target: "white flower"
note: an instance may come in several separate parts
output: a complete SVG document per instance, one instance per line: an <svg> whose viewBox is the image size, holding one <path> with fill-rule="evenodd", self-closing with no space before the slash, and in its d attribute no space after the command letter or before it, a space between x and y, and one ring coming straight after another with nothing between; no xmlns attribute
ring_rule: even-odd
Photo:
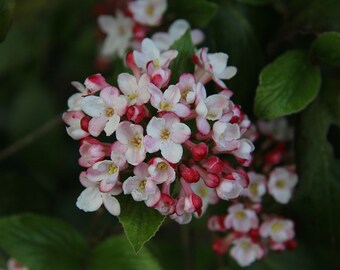
<svg viewBox="0 0 340 270"><path fill-rule="evenodd" d="M121 57L123 57L127 49L129 48L131 39L133 34L132 33L133 21L129 18L124 16L121 12L117 12L116 18L112 16L106 15L102 15L98 17L98 23L100 28L103 32L107 34L107 36L102 46L101 50L101 54L108 57L118 55Z"/></svg>
<svg viewBox="0 0 340 270"><path fill-rule="evenodd" d="M262 248L257 244L252 242L250 238L246 237L242 237L242 238L237 239L232 242L233 246L230 251L231 256L236 260L239 265L243 267L248 266L256 260L262 258L264 254L264 252Z"/></svg>
<svg viewBox="0 0 340 270"><path fill-rule="evenodd" d="M28 270L28 268L24 266L19 262L15 259L14 258L10 258L7 262L7 270Z"/></svg>
<svg viewBox="0 0 340 270"><path fill-rule="evenodd" d="M118 141L125 147L125 155L127 162L135 166L144 161L146 156L146 152L144 146L144 142L143 130L142 126L133 124L131 122L125 121L118 125L116 132L116 136Z"/></svg>
<svg viewBox="0 0 340 270"><path fill-rule="evenodd" d="M287 204L291 198L293 190L293 189L297 183L298 179L297 175L287 169L282 167L277 167L279 168L276 168L270 173L268 185L268 192L273 196L276 201L283 204Z"/></svg>
<svg viewBox="0 0 340 270"><path fill-rule="evenodd" d="M127 73L121 73L118 77L118 82L119 88L126 98L129 106L136 105L142 105L148 102L150 98L150 94L148 90L147 91L147 87L150 82L150 81L149 77L145 74L143 74L139 79L137 84L137 79L133 76Z"/></svg>
<svg viewBox="0 0 340 270"><path fill-rule="evenodd" d="M120 214L120 205L118 201L114 196L120 194L122 191L120 182L116 182L112 187L105 192L101 192L99 184L89 180L85 172L82 172L80 177L81 182L86 188L80 195L77 200L76 204L78 208L86 212L92 212L98 210L103 203L105 207L112 215L117 216Z"/></svg>
<svg viewBox="0 0 340 270"><path fill-rule="evenodd" d="M235 75L237 71L236 67L232 66L227 66L228 55L224 53L216 53L208 54L208 48L202 48L197 51L194 57L194 61L198 66L196 67L195 74L196 81L202 82L204 84L213 79L218 86L222 88L226 88L226 86L221 79L225 80L226 79L231 79Z"/></svg>
<svg viewBox="0 0 340 270"><path fill-rule="evenodd" d="M124 194L131 194L135 201L145 201L146 206L152 207L156 205L160 199L161 195L160 191L156 183L152 179L148 171L148 165L145 163L141 163L134 168L134 172L135 176L132 176L125 180L123 184L123 188Z"/></svg>
<svg viewBox="0 0 340 270"><path fill-rule="evenodd" d="M170 25L168 32L158 32L154 34L153 33L152 39L156 45L161 51L168 50L170 47L174 42L182 37L189 28L190 30L190 25L186 20L182 19L179 19L175 21ZM195 29L191 31L191 38L194 45L197 45L203 41L204 37L204 35L202 31L197 29Z"/></svg>
<svg viewBox="0 0 340 270"><path fill-rule="evenodd" d="M218 121L214 123L213 128L213 138L216 144L215 149L216 151L221 152L230 151L238 149L240 145L239 139L241 134L239 125L237 124L226 123L221 121Z"/></svg>
<svg viewBox="0 0 340 270"><path fill-rule="evenodd" d="M64 112L62 116L63 121L69 126L66 129L67 132L69 136L75 140L79 140L88 136L89 134L87 131L83 130L81 126L81 122L84 117L86 117L84 113L80 111L76 111L70 110L71 111Z"/></svg>
<svg viewBox="0 0 340 270"><path fill-rule="evenodd" d="M250 171L252 172L248 172L248 174L250 181L249 186L245 189L244 190L244 195L251 199L254 202L261 202L262 195L263 196L266 192L266 178L264 175L255 173L256 172Z"/></svg>
<svg viewBox="0 0 340 270"><path fill-rule="evenodd" d="M278 218L273 218L261 224L260 231L260 235L265 238L270 237L272 241L279 243L283 243L290 240L294 238L295 234L294 229L294 223L290 220Z"/></svg>
<svg viewBox="0 0 340 270"><path fill-rule="evenodd" d="M148 153L153 153L161 149L161 153L164 158L173 163L178 163L182 157L183 153L183 148L181 144L190 138L191 133L190 128L186 125L180 122L179 118L175 115L171 113L167 113L160 118L153 117L150 121L147 127L147 134L148 134L145 138L145 146Z"/></svg>
<svg viewBox="0 0 340 270"><path fill-rule="evenodd" d="M178 54L179 53L175 50L169 50L162 53L161 54L158 48L157 48L151 39L147 38L146 38L142 41L141 48L141 52L138 51L134 51L133 54L136 65L144 70L146 70L148 62L153 61L155 68L160 67L168 67L172 60L176 58Z"/></svg>
<svg viewBox="0 0 340 270"><path fill-rule="evenodd" d="M151 105L156 108L157 108L159 112L162 111L166 111L173 112L180 117L186 117L190 114L190 110L186 105L179 103L181 96L181 95L180 91L178 87L174 85L171 85L163 92L153 84L149 84L148 89L151 94Z"/></svg>
<svg viewBox="0 0 340 270"><path fill-rule="evenodd" d="M167 1L165 0L136 0L138 1L133 1L129 2L129 9L131 12L135 21L141 24L152 26L154 26L159 25L159 24L164 13L167 7Z"/></svg>
<svg viewBox="0 0 340 270"><path fill-rule="evenodd" d="M127 102L125 98L119 94L118 88L113 87L107 87L100 92L100 97L94 96L88 96L83 99L81 103L81 107L86 114L93 118L90 120L88 129L90 134L96 137L104 130L107 136L111 135L116 129L120 121L120 116L124 115L126 111L127 107Z"/></svg>
<svg viewBox="0 0 340 270"><path fill-rule="evenodd" d="M224 221L224 224L227 229L231 228L236 231L245 233L250 231L251 229L255 229L259 227L259 222L256 214L254 210L244 208L244 204L236 204L228 208L228 212L229 212Z"/></svg>
<svg viewBox="0 0 340 270"><path fill-rule="evenodd" d="M272 136L276 141L287 141L292 139L293 137L293 128L289 126L287 119L285 117L281 117L270 121L259 121L258 120L257 125L261 133L268 136Z"/></svg>
<svg viewBox="0 0 340 270"><path fill-rule="evenodd" d="M238 172L232 172L232 173L221 178L221 181L216 189L216 190L218 197L224 200L228 200L237 198L240 195L244 188L248 186L248 177Z"/></svg>
<svg viewBox="0 0 340 270"><path fill-rule="evenodd" d="M202 215L204 214L209 204L215 204L217 203L219 199L216 193L215 189L207 187L205 184L205 183L202 178L198 181L199 182L193 183L189 186L193 189L191 190L200 197L202 201Z"/></svg>

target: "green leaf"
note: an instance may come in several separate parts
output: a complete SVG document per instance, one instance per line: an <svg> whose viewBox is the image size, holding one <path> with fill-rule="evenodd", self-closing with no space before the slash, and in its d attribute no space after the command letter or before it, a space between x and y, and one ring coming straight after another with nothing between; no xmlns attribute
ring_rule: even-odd
<svg viewBox="0 0 340 270"><path fill-rule="evenodd" d="M238 2L249 4L254 5L266 5L272 2L272 0L238 0Z"/></svg>
<svg viewBox="0 0 340 270"><path fill-rule="evenodd" d="M182 18L187 20L193 26L201 28L205 27L211 20L215 16L218 6L214 3L204 0L187 0L184 2L181 0L172 0L168 2L168 12L173 14L177 18Z"/></svg>
<svg viewBox="0 0 340 270"><path fill-rule="evenodd" d="M80 269L87 257L87 250L85 241L73 228L59 220L35 215L22 215L18 216L6 217L0 219L0 246L13 257L20 261L30 269L35 270L61 270L59 269L68 270Z"/></svg>
<svg viewBox="0 0 340 270"><path fill-rule="evenodd" d="M193 43L192 42L191 37L189 29L181 38L174 42L170 48L178 51L178 55L171 65L170 69L172 70L172 81L173 83L177 83L180 75L185 72L192 72L194 68L194 65L192 61L192 57L195 52Z"/></svg>
<svg viewBox="0 0 340 270"><path fill-rule="evenodd" d="M12 19L12 15L13 17L15 3L14 0L1 0L0 3L0 43L5 38L8 31L9 30Z"/></svg>
<svg viewBox="0 0 340 270"><path fill-rule="evenodd" d="M302 31L305 32L312 32L312 33L324 31L340 31L340 6L338 0L322 0L324 1L316 0L294 0L289 2L288 9L287 7L288 14L286 26L287 30L291 33L292 30L298 32Z"/></svg>
<svg viewBox="0 0 340 270"><path fill-rule="evenodd" d="M332 246L339 251L338 246L340 239L340 232L339 228L340 224L340 160L335 158L332 146L328 141L327 136L331 125L340 126L340 81L326 80L323 83L320 95L301 115L297 124L297 136L296 140L297 150L297 162L300 180L300 184L295 197L294 205L299 226L301 231L301 235L307 236L312 243L323 243L329 248Z"/></svg>
<svg viewBox="0 0 340 270"><path fill-rule="evenodd" d="M112 237L97 246L93 251L91 260L88 270L110 270L114 269L119 270L161 270L161 268L157 261L145 247L139 254L135 254L132 250L131 247L125 237Z"/></svg>
<svg viewBox="0 0 340 270"><path fill-rule="evenodd" d="M252 96L254 96L258 77L262 63L262 58L263 54L261 50L259 41L253 27L261 18L267 16L261 12L262 17L255 20L251 23L238 5L232 4L231 1L222 1L217 13L210 25L207 34L206 40L211 43L208 45L210 53L219 52L223 52L229 55L228 65L237 67L237 75L230 80L225 81L226 85L235 92L234 100L239 103L250 112ZM246 10L249 6L245 8Z"/></svg>
<svg viewBox="0 0 340 270"><path fill-rule="evenodd" d="M340 33L334 32L327 32L322 34L316 39L312 45L312 51L318 58L320 60L325 63L336 66L340 67Z"/></svg>
<svg viewBox="0 0 340 270"><path fill-rule="evenodd" d="M142 249L143 245L153 237L156 233L162 224L165 219L165 216L162 216L159 212L152 208L147 207L143 202L137 202L133 200L130 196L121 196L118 198L121 205L122 212L119 216L119 220L123 227L126 235L135 252L138 253Z"/></svg>
<svg viewBox="0 0 340 270"><path fill-rule="evenodd" d="M266 66L261 72L255 100L255 112L259 118L271 119L282 116L298 112L304 109L318 94L321 82L320 70L318 66L312 65L308 62L307 54L302 51L295 50L293 51L289 51L279 57L272 63Z"/></svg>

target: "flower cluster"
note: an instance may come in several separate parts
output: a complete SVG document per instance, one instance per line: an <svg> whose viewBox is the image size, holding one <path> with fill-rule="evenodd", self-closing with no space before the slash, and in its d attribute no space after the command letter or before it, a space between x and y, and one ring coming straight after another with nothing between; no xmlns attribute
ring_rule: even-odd
<svg viewBox="0 0 340 270"><path fill-rule="evenodd" d="M252 160L253 143L244 136L251 124L248 118L231 99L232 93L221 80L229 79L235 75L237 68L227 66L228 55L221 53L209 53L207 48L199 49L193 57L194 73L182 73L177 80L172 74L172 63L179 53L175 50L160 50L151 39L145 38L141 44L141 49L129 53L126 57L126 62L133 74L121 73L117 79L117 87L110 85L101 74L92 75L85 80L84 85L78 82L71 83L80 91L70 97L68 103L69 110L63 114L68 133L74 140L80 140L80 155L79 164L87 169L80 174L80 180L85 189L78 198L77 206L84 211L95 211L103 204L110 213L116 216L120 214L120 205L116 196L122 193L131 197L138 202L143 201L145 205L155 209L180 223L189 223L193 214L200 217L209 204L216 203L219 199L226 200L237 198L248 185L249 179L247 174L240 166L236 167L230 162L237 162L244 166L250 165ZM206 83L215 81L214 94L207 95Z"/></svg>
<svg viewBox="0 0 340 270"><path fill-rule="evenodd" d="M294 249L296 246L294 226L293 221L284 218L277 215L271 215L265 214L266 206L262 201L263 196L267 193L277 202L281 204L287 204L291 199L293 191L298 179L293 166L286 165L292 163L292 156L291 149L287 148L287 143L292 137L292 131L284 118L280 118L271 122L259 122L258 126L261 136L255 131L254 125L246 135L253 139L259 138L260 144L254 160L254 167L257 166L261 173L258 173L253 170L248 172L249 182L249 186L242 191L242 195L236 202L229 206L226 214L219 216L211 216L208 222L208 228L212 231L227 233L222 237L216 238L213 243L213 250L220 255L224 254L229 250L231 256L242 266L248 266L256 260L263 258L267 252L267 246L270 250L277 251L283 251L286 249Z"/></svg>
<svg viewBox="0 0 340 270"><path fill-rule="evenodd" d="M141 42L153 28L158 26L162 23L163 16L167 8L167 0L138 0L136 1L123 1L123 3L115 5L114 12L112 9L112 2L105 6L105 3L96 6L96 12L98 15L98 23L100 31L105 35L105 39L101 45L100 53L101 57L100 60L105 61L117 56L123 58L129 48L140 49ZM166 50L190 28L189 23L183 19L179 19L172 23L169 28L168 32L157 32L153 34L151 38L160 50ZM195 45L200 43L204 40L204 35L202 31L196 29L191 32L192 40Z"/></svg>

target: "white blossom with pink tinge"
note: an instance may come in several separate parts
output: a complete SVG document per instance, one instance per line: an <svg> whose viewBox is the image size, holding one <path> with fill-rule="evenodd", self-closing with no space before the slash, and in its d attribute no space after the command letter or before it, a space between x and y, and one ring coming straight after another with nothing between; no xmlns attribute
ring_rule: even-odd
<svg viewBox="0 0 340 270"><path fill-rule="evenodd" d="M160 191L157 185L153 180L150 175L148 171L148 165L145 163L141 163L135 167L133 171L134 171L135 176L132 176L125 180L123 184L123 188L124 194L131 194L135 201L145 201L146 206L152 207L156 205L160 199L161 195Z"/></svg>
<svg viewBox="0 0 340 270"><path fill-rule="evenodd" d="M228 55L224 53L216 53L208 54L208 48L202 48L197 51L194 57L194 60L197 65L195 72L195 79L200 82L204 84L213 79L217 85L221 88L226 88L225 83L220 79L226 80L230 79L235 75L237 71L236 67L232 66L227 66Z"/></svg>
<svg viewBox="0 0 340 270"><path fill-rule="evenodd" d="M88 136L90 136L88 132L82 129L81 125L81 121L85 116L84 112L78 111L74 111L70 110L72 111L67 111L63 113L62 118L64 122L69 126L65 128L69 136L75 140L79 140Z"/></svg>
<svg viewBox="0 0 340 270"><path fill-rule="evenodd" d="M227 106L229 100L226 95L218 94L211 95L207 97L206 91L203 85L200 82L197 86L197 96L195 104L196 104L196 111L197 115L196 120L196 124L198 129L201 134L206 135L209 133L211 128L207 120L215 121L220 119L224 110Z"/></svg>
<svg viewBox="0 0 340 270"><path fill-rule="evenodd" d="M148 171L153 180L158 184L165 183L165 182L170 185L175 179L176 177L176 173L175 171L170 165L167 161L161 158L154 158L149 166Z"/></svg>
<svg viewBox="0 0 340 270"><path fill-rule="evenodd" d="M90 134L96 137L104 130L107 136L110 136L116 129L120 121L120 116L124 115L127 109L127 102L125 98L119 94L119 90L114 87L107 87L100 92L100 96L88 96L83 99L81 103L82 110L88 115L92 118L89 123L88 129Z"/></svg>
<svg viewBox="0 0 340 270"><path fill-rule="evenodd" d="M223 152L232 151L237 149L241 146L240 145L239 139L241 135L239 125L237 124L226 123L221 121L218 121L214 123L213 128L213 138L216 144L214 149L219 152Z"/></svg>
<svg viewBox="0 0 340 270"><path fill-rule="evenodd" d="M90 168L88 168L87 173L87 177L90 181L95 182L100 182L101 190L106 191L107 188L110 189L109 185L114 185L118 180L119 173L124 167L126 163L126 160L124 155L118 152L111 152L111 160L106 160L100 161L96 163Z"/></svg>
<svg viewBox="0 0 340 270"><path fill-rule="evenodd" d="M138 79L138 83L136 77L133 76L127 73L121 73L118 77L118 82L119 88L126 98L127 100L128 106L137 105L142 105L148 102L150 98L150 94L148 90L147 91L147 87L150 82L148 75L144 74Z"/></svg>
<svg viewBox="0 0 340 270"><path fill-rule="evenodd" d="M177 57L178 53L176 50L169 50L162 53L159 50L155 45L151 39L146 38L142 41L141 48L141 52L137 51L134 51L133 54L136 65L146 71L147 65L152 60L155 68L162 67L168 67L172 60L173 60Z"/></svg>
<svg viewBox="0 0 340 270"><path fill-rule="evenodd" d="M122 192L121 183L116 181L115 184L109 188L104 192L101 189L99 183L95 182L89 180L86 173L82 172L80 176L80 180L83 186L87 188L81 193L77 200L76 204L78 208L86 212L92 212L98 210L103 203L105 207L112 215L117 216L120 214L120 205L117 199L114 197Z"/></svg>
<svg viewBox="0 0 340 270"><path fill-rule="evenodd" d="M152 153L156 152L160 150L163 157L170 162L174 163L178 163L182 157L183 153L183 148L181 144L190 138L191 133L190 128L186 125L180 122L179 118L175 115L171 113L167 113L160 118L153 117L150 121L147 127L147 135L144 141L147 152Z"/></svg>
<svg viewBox="0 0 340 270"><path fill-rule="evenodd" d="M151 94L151 105L157 109L158 109L158 112L165 111L172 112L179 116L183 118L188 116L191 112L191 111L186 105L179 103L181 96L181 95L180 91L178 87L174 85L171 85L163 92L153 84L149 84L148 89Z"/></svg>
<svg viewBox="0 0 340 270"><path fill-rule="evenodd" d="M256 172L250 171L252 172L248 172L249 179L250 181L249 186L245 189L243 194L248 197L251 201L256 202L261 202L262 197L266 192L266 179L265 175L254 173Z"/></svg>
<svg viewBox="0 0 340 270"><path fill-rule="evenodd" d="M260 227L260 235L265 238L270 237L271 240L278 243L283 243L290 240L294 238L295 234L294 228L294 224L291 220L279 218L273 218L262 223Z"/></svg>
<svg viewBox="0 0 340 270"><path fill-rule="evenodd" d="M254 262L255 261L261 259L264 255L264 251L259 244L253 242L250 238L246 237L242 237L237 239L236 239L231 243L235 246L233 246L230 251L230 255L235 259L240 266L244 267L248 266Z"/></svg>
<svg viewBox="0 0 340 270"><path fill-rule="evenodd" d="M269 194L273 196L276 201L282 204L287 204L290 200L292 196L293 190L293 189L296 185L298 180L298 176L293 172L292 172L286 168L282 167L277 167L271 172L269 176L268 189Z"/></svg>
<svg viewBox="0 0 340 270"><path fill-rule="evenodd" d="M92 166L97 162L104 159L105 156L109 156L110 144L101 143L101 142L91 137L88 137L81 141L81 145L79 149L79 152L81 156L78 161L79 165L87 168Z"/></svg>
<svg viewBox="0 0 340 270"><path fill-rule="evenodd" d="M130 1L128 5L129 9L133 16L133 19L138 23L150 26L156 26L160 24L163 15L167 8L167 1L165 0L138 0L134 1Z"/></svg>
<svg viewBox="0 0 340 270"><path fill-rule="evenodd" d="M173 43L179 39L184 35L186 31L190 29L190 25L186 20L182 19L178 19L171 24L168 30L168 32L158 32L154 34L153 33L152 39L155 44L161 51L168 50ZM197 29L195 29L190 31L192 41L194 45L197 45L201 43L204 39L204 34L201 30Z"/></svg>
<svg viewBox="0 0 340 270"><path fill-rule="evenodd" d="M244 188L248 186L248 180L245 176L241 174L236 172L232 172L232 173L222 178L219 185L216 189L217 194L220 199L227 200L234 199L240 196L240 195Z"/></svg>
<svg viewBox="0 0 340 270"><path fill-rule="evenodd" d="M133 124L127 121L124 121L119 124L116 131L116 137L118 141L121 145L119 146L125 154L126 159L128 163L135 166L144 161L146 154L144 143L143 129L142 126Z"/></svg>
<svg viewBox="0 0 340 270"><path fill-rule="evenodd" d="M133 35L133 22L130 17L125 17L121 12L117 12L116 17L108 15L102 15L98 17L98 23L100 30L107 35L101 48L100 54L107 57L112 57L116 55L123 57L127 49L130 47L131 39Z"/></svg>
<svg viewBox="0 0 340 270"><path fill-rule="evenodd" d="M180 76L179 81L176 85L179 88L181 95L180 103L181 102L184 104L192 104L195 102L197 93L196 87L196 83L194 78L192 74L188 73L184 73Z"/></svg>
<svg viewBox="0 0 340 270"><path fill-rule="evenodd" d="M249 209L245 208L243 204L236 204L228 208L228 214L224 220L224 224L227 229L232 229L239 232L246 233L250 231L252 229L256 229L259 225L259 221L256 214L254 210Z"/></svg>

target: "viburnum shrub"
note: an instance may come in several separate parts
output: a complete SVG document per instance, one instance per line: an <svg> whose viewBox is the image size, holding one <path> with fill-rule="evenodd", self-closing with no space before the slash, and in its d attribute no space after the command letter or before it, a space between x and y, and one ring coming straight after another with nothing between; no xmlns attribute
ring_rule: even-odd
<svg viewBox="0 0 340 270"><path fill-rule="evenodd" d="M254 141L259 137L259 133L241 107L232 100L233 92L225 82L237 74L236 67L228 66L228 54L220 52L212 52L206 47L194 48L204 40L204 33L197 29L191 31L189 23L181 19L171 24L168 32L155 32L150 39L146 37L151 27L159 26L167 5L166 1L142 0L129 2L124 8L116 10L116 17L101 14L98 18L99 28L106 34L99 56L108 60L125 55L125 64L131 72L120 73L111 85L100 73L87 77L84 83L76 82L71 83L79 91L68 99L68 110L63 115L67 133L74 139L80 141L79 164L85 169L80 174L80 182L85 188L78 198L76 205L86 212L96 211L103 205L115 217L125 211L120 202L122 196L129 196L138 204L143 204L182 224L190 223L192 216L200 217L205 213L209 205L231 200L232 204L226 204L226 215L209 217L208 227L210 231L227 232L225 236L216 238L212 247L217 254L225 254L230 247L230 255L243 267L265 256L267 243L270 249L277 251L295 247L293 222L275 215L265 215L261 203L262 197L267 191L278 203L287 204L298 179L293 169L281 164L286 149L283 142L275 143L273 123L258 123L261 132L269 137L260 147L260 153L254 163L263 163L260 167L253 165ZM285 132L286 125L279 133ZM255 167L261 171L255 172ZM283 166L272 167L279 164Z"/></svg>

